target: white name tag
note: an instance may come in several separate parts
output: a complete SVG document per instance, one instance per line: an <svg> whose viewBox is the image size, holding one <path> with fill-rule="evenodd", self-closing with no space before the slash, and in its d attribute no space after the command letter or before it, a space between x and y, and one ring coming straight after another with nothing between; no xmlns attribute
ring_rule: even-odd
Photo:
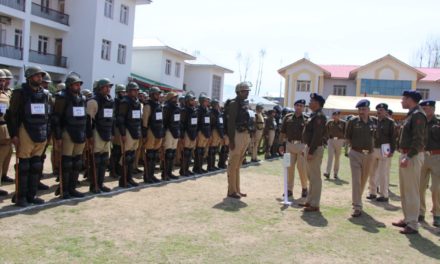
<svg viewBox="0 0 440 264"><path fill-rule="evenodd" d="M135 119L140 119L140 110L133 110L132 113L132 118Z"/></svg>
<svg viewBox="0 0 440 264"><path fill-rule="evenodd" d="M31 104L31 114L36 115L40 115L45 114L45 105L43 104Z"/></svg>
<svg viewBox="0 0 440 264"><path fill-rule="evenodd" d="M205 124L209 124L210 122L210 117L205 117L204 120Z"/></svg>
<svg viewBox="0 0 440 264"><path fill-rule="evenodd" d="M197 118L191 118L191 125L197 125L198 121L197 123Z"/></svg>
<svg viewBox="0 0 440 264"><path fill-rule="evenodd" d="M85 116L85 112L84 107L73 107L73 116L76 117L81 117Z"/></svg>
<svg viewBox="0 0 440 264"><path fill-rule="evenodd" d="M8 109L8 108L7 104L1 103L0 104L0 113L5 114L7 109Z"/></svg>
<svg viewBox="0 0 440 264"><path fill-rule="evenodd" d="M223 124L223 118L221 116L219 119L219 123L222 124Z"/></svg>
<svg viewBox="0 0 440 264"><path fill-rule="evenodd" d="M113 116L113 109L109 108L104 108L103 114L104 116L104 118L112 118Z"/></svg>
<svg viewBox="0 0 440 264"><path fill-rule="evenodd" d="M180 121L180 114L175 114L174 117L174 121Z"/></svg>
<svg viewBox="0 0 440 264"><path fill-rule="evenodd" d="M162 112L157 112L156 115L156 120L162 120L163 118Z"/></svg>

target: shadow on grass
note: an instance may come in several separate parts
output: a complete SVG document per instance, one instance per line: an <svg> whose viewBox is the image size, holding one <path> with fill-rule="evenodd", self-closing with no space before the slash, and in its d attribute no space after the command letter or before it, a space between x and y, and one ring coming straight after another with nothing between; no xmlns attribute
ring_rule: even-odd
<svg viewBox="0 0 440 264"><path fill-rule="evenodd" d="M226 197L228 198L224 198L223 201L213 206L214 209L219 209L228 212L237 212L241 209L247 207L247 204L238 199L230 198Z"/></svg>
<svg viewBox="0 0 440 264"><path fill-rule="evenodd" d="M387 226L382 222L380 222L376 220L371 216L365 212L362 212L362 215L359 217L353 217L349 218L350 222L356 225L360 225L364 231L372 233L376 233L380 232L378 228L384 228Z"/></svg>
<svg viewBox="0 0 440 264"><path fill-rule="evenodd" d="M338 179L325 179L325 181L333 183L336 185L341 186L341 185L345 185L349 184L349 182L344 180L340 178Z"/></svg>
<svg viewBox="0 0 440 264"><path fill-rule="evenodd" d="M440 260L440 247L430 240L427 239L423 237L419 234L414 234L416 235L406 235L410 243L411 247L417 250L421 253L427 256L437 260Z"/></svg>
<svg viewBox="0 0 440 264"><path fill-rule="evenodd" d="M389 191L389 198L394 201L401 201L400 196L394 193L390 190Z"/></svg>
<svg viewBox="0 0 440 264"><path fill-rule="evenodd" d="M375 205L375 206L383 208L388 211L397 211L402 208L398 206L395 206L387 202L380 202L374 201L370 201L370 204Z"/></svg>
<svg viewBox="0 0 440 264"><path fill-rule="evenodd" d="M436 236L439 236L440 238L440 228L437 228L429 225L427 222L424 221L420 223L423 228L428 231L432 234Z"/></svg>
<svg viewBox="0 0 440 264"><path fill-rule="evenodd" d="M301 219L311 226L318 227L324 227L328 225L328 223L327 219L323 216L321 212L303 212L302 216L301 214Z"/></svg>

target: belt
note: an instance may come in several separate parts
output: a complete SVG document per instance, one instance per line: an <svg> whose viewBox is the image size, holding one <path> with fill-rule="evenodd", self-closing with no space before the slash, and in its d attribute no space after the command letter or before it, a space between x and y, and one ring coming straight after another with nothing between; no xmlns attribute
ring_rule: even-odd
<svg viewBox="0 0 440 264"><path fill-rule="evenodd" d="M370 152L370 150L368 149L356 148L352 148L352 150L353 150L360 153L365 154L369 154Z"/></svg>
<svg viewBox="0 0 440 264"><path fill-rule="evenodd" d="M330 137L330 139L338 140L339 139L344 139L342 138L334 137Z"/></svg>
<svg viewBox="0 0 440 264"><path fill-rule="evenodd" d="M439 155L440 154L440 150L432 150L428 151L425 151L425 154L429 156L432 155Z"/></svg>
<svg viewBox="0 0 440 264"><path fill-rule="evenodd" d="M294 144L302 144L301 140L290 140L287 142Z"/></svg>

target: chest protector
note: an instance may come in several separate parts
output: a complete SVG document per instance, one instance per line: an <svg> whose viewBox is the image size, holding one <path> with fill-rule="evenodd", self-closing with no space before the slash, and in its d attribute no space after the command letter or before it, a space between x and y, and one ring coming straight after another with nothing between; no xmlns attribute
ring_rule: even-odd
<svg viewBox="0 0 440 264"><path fill-rule="evenodd" d="M188 135L191 140L195 140L197 135L198 121L198 117L196 109L192 107L185 107L185 111L187 112L187 118L186 123L187 121L186 127L186 131Z"/></svg>
<svg viewBox="0 0 440 264"><path fill-rule="evenodd" d="M85 111L86 103L85 97L81 95L75 95L66 91L60 96L64 96L66 104L63 118L62 122L73 143L77 144L81 144L85 142L86 134L86 115Z"/></svg>
<svg viewBox="0 0 440 264"><path fill-rule="evenodd" d="M180 107L175 104L167 102L164 107L164 113L166 113L167 117L167 118L164 122L164 128L169 130L173 137L176 139L180 137L180 111L181 111Z"/></svg>
<svg viewBox="0 0 440 264"><path fill-rule="evenodd" d="M163 111L162 107L158 102L151 100L149 100L148 104L149 104L151 111L148 122L148 126L152 131L153 135L157 138L163 138L164 136L163 115Z"/></svg>
<svg viewBox="0 0 440 264"><path fill-rule="evenodd" d="M24 101L23 124L32 141L39 143L43 142L47 140L48 132L49 111L48 104L48 95L41 89L35 93L29 86L25 85L22 89L22 93Z"/></svg>
<svg viewBox="0 0 440 264"><path fill-rule="evenodd" d="M224 122L223 113L218 110L214 109L213 108L212 113L215 118L214 119L215 121L213 125L212 123L212 129L216 129L218 132L221 138L225 137L224 136L224 130L225 132L224 126Z"/></svg>
<svg viewBox="0 0 440 264"><path fill-rule="evenodd" d="M115 118L114 108L115 104L113 99L109 96L104 96L99 94L94 97L98 104L98 111L95 117L95 127L100 137L105 141L110 141L112 134L112 130L114 123L114 116Z"/></svg>
<svg viewBox="0 0 440 264"><path fill-rule="evenodd" d="M129 132L133 139L139 139L141 136L141 104L139 100L138 99L134 100L128 97L124 99L128 106L127 116L126 116L125 120L125 124L126 128Z"/></svg>
<svg viewBox="0 0 440 264"><path fill-rule="evenodd" d="M236 128L239 132L243 132L244 131L249 130L250 120L250 116L248 110L249 110L249 106L248 101L240 100L239 100L236 102L239 104L238 107L238 111L236 119Z"/></svg>
<svg viewBox="0 0 440 264"><path fill-rule="evenodd" d="M207 138L209 138L211 135L210 113L209 109L204 107L201 107L201 105L198 109L198 131L201 131L203 135Z"/></svg>

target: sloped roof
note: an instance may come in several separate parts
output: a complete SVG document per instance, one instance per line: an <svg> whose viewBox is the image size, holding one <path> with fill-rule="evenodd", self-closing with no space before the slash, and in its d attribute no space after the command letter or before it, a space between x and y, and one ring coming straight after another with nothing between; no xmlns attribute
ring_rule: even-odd
<svg viewBox="0 0 440 264"><path fill-rule="evenodd" d="M227 68L220 66L216 64L206 57L202 55L198 55L196 59L197 60L188 61L185 63L189 66L198 67L211 67L219 69L225 72L226 73L233 73L233 71Z"/></svg>
<svg viewBox="0 0 440 264"><path fill-rule="evenodd" d="M304 63L304 62L309 64L319 69L324 72L324 75L329 76L330 76L330 72L327 71L327 70L305 58L301 59L280 69L278 71L279 74L284 75L284 74L287 69L292 67L298 64Z"/></svg>
<svg viewBox="0 0 440 264"><path fill-rule="evenodd" d="M136 50L165 50L170 52L176 55L181 57L185 60L194 60L197 58L185 52L171 47L167 45L158 39L154 38L143 38L141 39L134 39L133 42L133 49Z"/></svg>

